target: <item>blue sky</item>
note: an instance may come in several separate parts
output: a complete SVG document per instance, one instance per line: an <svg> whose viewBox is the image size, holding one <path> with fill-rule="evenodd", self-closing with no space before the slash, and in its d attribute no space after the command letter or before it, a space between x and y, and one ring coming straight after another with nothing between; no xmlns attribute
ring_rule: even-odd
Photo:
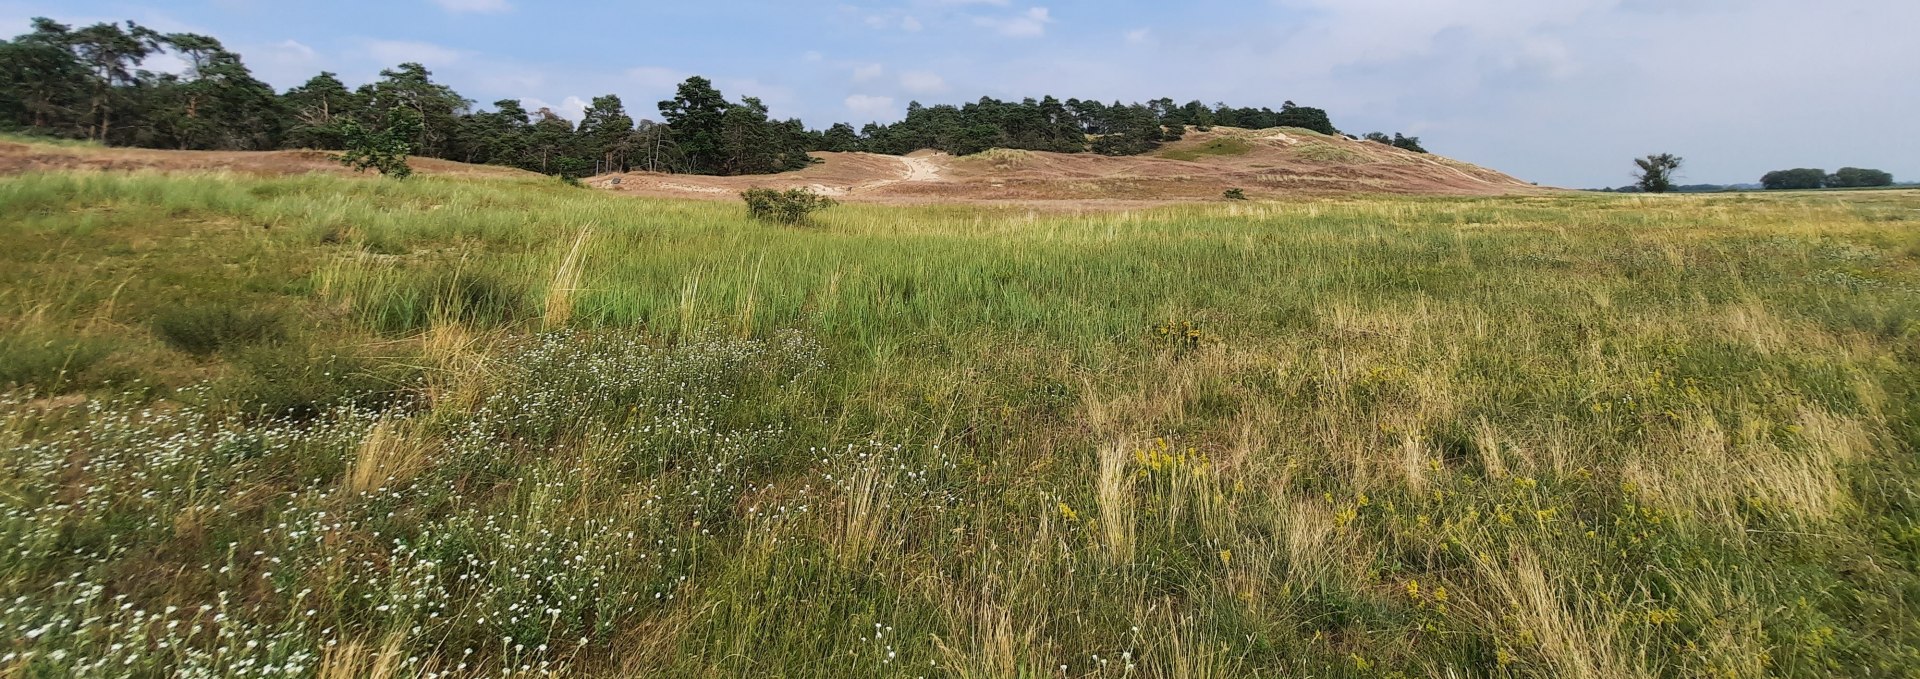
<svg viewBox="0 0 1920 679"><path fill-rule="evenodd" d="M1133 101L1160 97L1274 107L1288 99L1329 109L1337 126L1350 132L1399 131L1421 136L1431 150L1550 185L1587 187L1626 184L1632 156L1669 151L1689 158L1684 182L1751 182L1771 168L1855 166L1884 168L1904 180L1920 180L1920 42L1909 34L1920 21L1920 2L1908 0L1274 0L1149 2L1072 0L911 0L642 2L501 0L169 0L0 0L0 32L17 35L34 15L73 23L131 19L161 30L213 34L241 53L262 78L284 90L325 69L355 85L402 61L420 61L463 94L484 104L510 97L573 115L596 94L619 93L636 116L657 117L654 105L688 74L710 76L731 97L758 95L780 116L800 116L811 125L897 119L908 102L955 103L984 95L1005 98L1046 95Z"/></svg>

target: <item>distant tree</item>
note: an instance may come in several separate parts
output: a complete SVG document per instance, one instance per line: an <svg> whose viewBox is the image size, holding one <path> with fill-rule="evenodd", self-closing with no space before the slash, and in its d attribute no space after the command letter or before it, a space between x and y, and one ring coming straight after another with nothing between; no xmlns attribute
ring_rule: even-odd
<svg viewBox="0 0 1920 679"><path fill-rule="evenodd" d="M758 101L729 102L706 78L688 78L660 108L665 123L635 122L616 96L599 97L586 110L577 128L553 115L531 116L514 100L480 111L417 62L382 71L376 81L351 89L332 73L323 73L280 96L252 75L239 56L212 37L186 33L164 35L130 22L97 24L78 29L42 18L33 20L31 32L0 43L0 128L98 140L105 144L179 148L238 148L298 147L343 150L389 128L396 109L409 109L418 123L408 151L423 156L509 165L565 175L635 167L712 174L753 174L794 169L813 163L808 150L866 151L900 154L928 148L963 154L993 148L1120 155L1147 153L1193 129L1205 132L1218 124L1256 129L1287 125L1337 135L1325 111L1288 101L1278 110L1176 102L1167 96L1133 104L1043 97L1006 101L985 97L960 105L908 105L905 118L891 125L870 124L860 130L843 123L813 132L799 120L774 120ZM157 53L179 58L187 67L173 73L139 68ZM348 123L358 125L350 141ZM1409 137L1398 144L1418 147Z"/></svg>
<svg viewBox="0 0 1920 679"><path fill-rule="evenodd" d="M685 162L692 173L717 173L722 165L722 137L726 114L731 107L722 93L705 78L694 76L680 84L674 99L659 102L659 109Z"/></svg>
<svg viewBox="0 0 1920 679"><path fill-rule="evenodd" d="M1770 172L1762 177L1761 184L1766 190L1800 190L1819 189L1826 185L1828 177L1823 169L1801 168L1800 169L1782 170Z"/></svg>
<svg viewBox="0 0 1920 679"><path fill-rule="evenodd" d="M1337 135L1338 131L1333 125L1327 112L1318 108L1298 106L1289 100L1272 122L1274 127L1292 127L1306 129L1329 135Z"/></svg>
<svg viewBox="0 0 1920 679"><path fill-rule="evenodd" d="M433 81L431 72L421 64L409 62L380 73L380 80L361 88L359 93L367 102L367 120L382 120L395 108L408 108L414 110L421 122L414 144L414 150L422 155L441 157L449 155L460 126L458 120L469 112L473 102L462 97L448 86Z"/></svg>
<svg viewBox="0 0 1920 679"><path fill-rule="evenodd" d="M1634 161L1640 170L1634 175L1637 180L1637 186L1647 193L1665 193L1673 188L1673 177L1684 161L1679 157L1668 153L1652 155Z"/></svg>
<svg viewBox="0 0 1920 679"><path fill-rule="evenodd" d="M79 112L85 105L90 75L58 40L59 32L53 32L54 40L44 32L36 32L8 42L0 42L0 110L7 118L0 124L29 129L37 133L80 136ZM36 23L36 27L44 30L51 27L66 28L55 23L48 26Z"/></svg>
<svg viewBox="0 0 1920 679"><path fill-rule="evenodd" d="M494 110L473 113L463 117L457 146L462 150L462 159L466 162L498 164L536 170L529 159L528 151L531 141L532 125L529 114L518 99L503 99L493 103Z"/></svg>
<svg viewBox="0 0 1920 679"><path fill-rule="evenodd" d="M1390 143L1394 147L1409 151L1416 153L1425 154L1429 152L1421 146L1419 137L1410 137L1395 133Z"/></svg>
<svg viewBox="0 0 1920 679"><path fill-rule="evenodd" d="M1847 167L1837 171L1827 179L1826 186L1836 188L1865 188L1891 186L1893 182L1893 176L1889 173L1878 170Z"/></svg>
<svg viewBox="0 0 1920 679"><path fill-rule="evenodd" d="M615 94L595 98L585 110L577 133L582 137L583 147L606 172L622 172L627 168L628 158L635 143L633 137L634 121L624 110L623 102Z"/></svg>
<svg viewBox="0 0 1920 679"><path fill-rule="evenodd" d="M35 32L46 35L46 39L69 48L89 74L89 102L85 122L86 138L112 143L116 109L128 104L124 88L138 82L136 68L161 48L161 36L156 32L127 21L125 27L107 22L68 32L64 27L45 19L34 19Z"/></svg>
<svg viewBox="0 0 1920 679"><path fill-rule="evenodd" d="M974 124L960 129L953 134L945 135L946 141L938 146L956 155L971 155L985 151L998 146L1000 132L996 127L986 124Z"/></svg>
<svg viewBox="0 0 1920 679"><path fill-rule="evenodd" d="M534 114L535 119L527 133L526 160L530 169L549 174L584 176L581 165L587 165L591 162L579 160L576 151L576 140L573 124L548 108L543 108Z"/></svg>
<svg viewBox="0 0 1920 679"><path fill-rule="evenodd" d="M239 55L228 50L215 38L188 33L167 34L161 40L171 53L187 62L187 70L181 75L165 74L155 78L144 95L145 134L150 136L142 145L194 149L260 149L277 147L283 124L279 98L269 85L253 77Z"/></svg>
<svg viewBox="0 0 1920 679"><path fill-rule="evenodd" d="M821 135L821 141L817 146L817 150L836 152L848 152L861 150L861 138L859 133L852 125L845 123L836 123Z"/></svg>
<svg viewBox="0 0 1920 679"><path fill-rule="evenodd" d="M408 178L413 173L406 159L413 151L414 140L418 138L421 122L417 112L407 107L396 107L388 111L385 125L374 131L354 120L347 121L342 125L347 148L337 158L341 163L361 172L371 169L389 177L400 179Z"/></svg>
<svg viewBox="0 0 1920 679"><path fill-rule="evenodd" d="M668 126L648 120L642 120L636 124L634 135L635 143L635 152L634 169L644 169L649 172L662 172L674 166L679 156Z"/></svg>
<svg viewBox="0 0 1920 679"><path fill-rule="evenodd" d="M364 100L352 92L332 72L322 72L302 85L286 92L281 98L281 109L288 115L287 128L283 141L288 147L336 150L343 149L345 141L341 125L365 108Z"/></svg>
<svg viewBox="0 0 1920 679"><path fill-rule="evenodd" d="M1393 139L1387 134L1380 132L1370 132L1365 134L1363 138L1367 141L1388 145L1393 145Z"/></svg>

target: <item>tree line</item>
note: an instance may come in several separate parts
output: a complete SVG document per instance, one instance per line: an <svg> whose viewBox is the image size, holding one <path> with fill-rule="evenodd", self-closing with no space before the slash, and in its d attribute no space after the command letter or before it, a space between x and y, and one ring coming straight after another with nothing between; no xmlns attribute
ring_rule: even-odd
<svg viewBox="0 0 1920 679"><path fill-rule="evenodd" d="M198 150L346 149L350 140L378 139L415 155L506 166L565 176L635 170L724 175L764 174L796 169L814 162L810 151L862 151L897 155L928 148L961 155L997 148L1117 155L1145 154L1195 129L1297 127L1329 135L1340 134L1324 110L1287 102L1278 110L1160 99L1131 104L1050 97L1012 102L985 98L959 106L910 104L904 119L890 124L870 123L858 129L846 122L811 131L799 119L775 120L763 102L750 96L731 101L708 80L695 76L680 84L673 98L659 103L660 122L633 117L617 95L596 97L577 124L546 108L530 112L517 100L501 100L482 110L414 62L383 71L375 81L352 89L335 74L324 72L283 93L254 77L239 55L207 35L157 32L132 22L73 27L37 17L30 32L0 43L0 127L33 134L92 140L109 145ZM187 63L182 73L155 73L140 66L162 52ZM1374 133L1368 139L1423 153L1417 138Z"/></svg>
<svg viewBox="0 0 1920 679"><path fill-rule="evenodd" d="M1895 178L1889 173L1878 170L1847 167L1829 175L1823 169L1803 168L1769 172L1761 179L1761 185L1767 190L1802 190L1828 188L1867 188L1892 186Z"/></svg>

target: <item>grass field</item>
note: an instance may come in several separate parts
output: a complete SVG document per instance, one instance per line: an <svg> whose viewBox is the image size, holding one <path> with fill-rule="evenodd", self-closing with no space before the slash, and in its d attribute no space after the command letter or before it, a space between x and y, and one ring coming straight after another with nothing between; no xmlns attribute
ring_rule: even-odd
<svg viewBox="0 0 1920 679"><path fill-rule="evenodd" d="M1066 215L997 208L839 206L802 229L750 223L739 205L625 199L542 181L71 173L0 179L0 423L0 676L1375 677L1916 677L1920 663L1920 192L1654 197L1576 195L1503 199L1346 199Z"/></svg>

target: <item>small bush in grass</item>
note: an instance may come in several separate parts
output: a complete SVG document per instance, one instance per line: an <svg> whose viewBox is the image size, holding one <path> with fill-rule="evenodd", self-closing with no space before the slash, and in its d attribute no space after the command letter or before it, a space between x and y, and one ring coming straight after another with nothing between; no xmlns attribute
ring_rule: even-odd
<svg viewBox="0 0 1920 679"><path fill-rule="evenodd" d="M1248 197L1242 188L1230 188L1225 191L1223 195L1224 199L1232 201L1243 201L1248 200Z"/></svg>
<svg viewBox="0 0 1920 679"><path fill-rule="evenodd" d="M525 286L502 276L481 270L462 270L423 275L398 282L389 288L361 299L360 310L363 321L374 329L388 333L405 333L427 329L436 318L451 319L478 326L491 326L507 323L524 316L529 304L529 293Z"/></svg>
<svg viewBox="0 0 1920 679"><path fill-rule="evenodd" d="M197 306L175 307L162 311L154 318L152 326L163 341L173 348L201 357L209 356L225 348L250 345L281 340L285 334L282 316L277 310L248 310L225 304L209 304Z"/></svg>
<svg viewBox="0 0 1920 679"><path fill-rule="evenodd" d="M58 393L90 385L82 379L90 369L111 352L111 346L104 341L82 338L29 335L0 336L0 389L23 388L44 394Z"/></svg>
<svg viewBox="0 0 1920 679"><path fill-rule="evenodd" d="M308 419L347 405L377 411L407 405L417 393L423 373L405 357L366 357L342 351L295 345L250 348L234 358L242 373L219 384L212 394L217 402L226 402L248 414L276 418Z"/></svg>
<svg viewBox="0 0 1920 679"><path fill-rule="evenodd" d="M759 220L788 225L803 224L811 213L837 205L836 200L801 189L793 189L785 191L762 188L755 188L742 192L741 197L746 203L751 216Z"/></svg>

